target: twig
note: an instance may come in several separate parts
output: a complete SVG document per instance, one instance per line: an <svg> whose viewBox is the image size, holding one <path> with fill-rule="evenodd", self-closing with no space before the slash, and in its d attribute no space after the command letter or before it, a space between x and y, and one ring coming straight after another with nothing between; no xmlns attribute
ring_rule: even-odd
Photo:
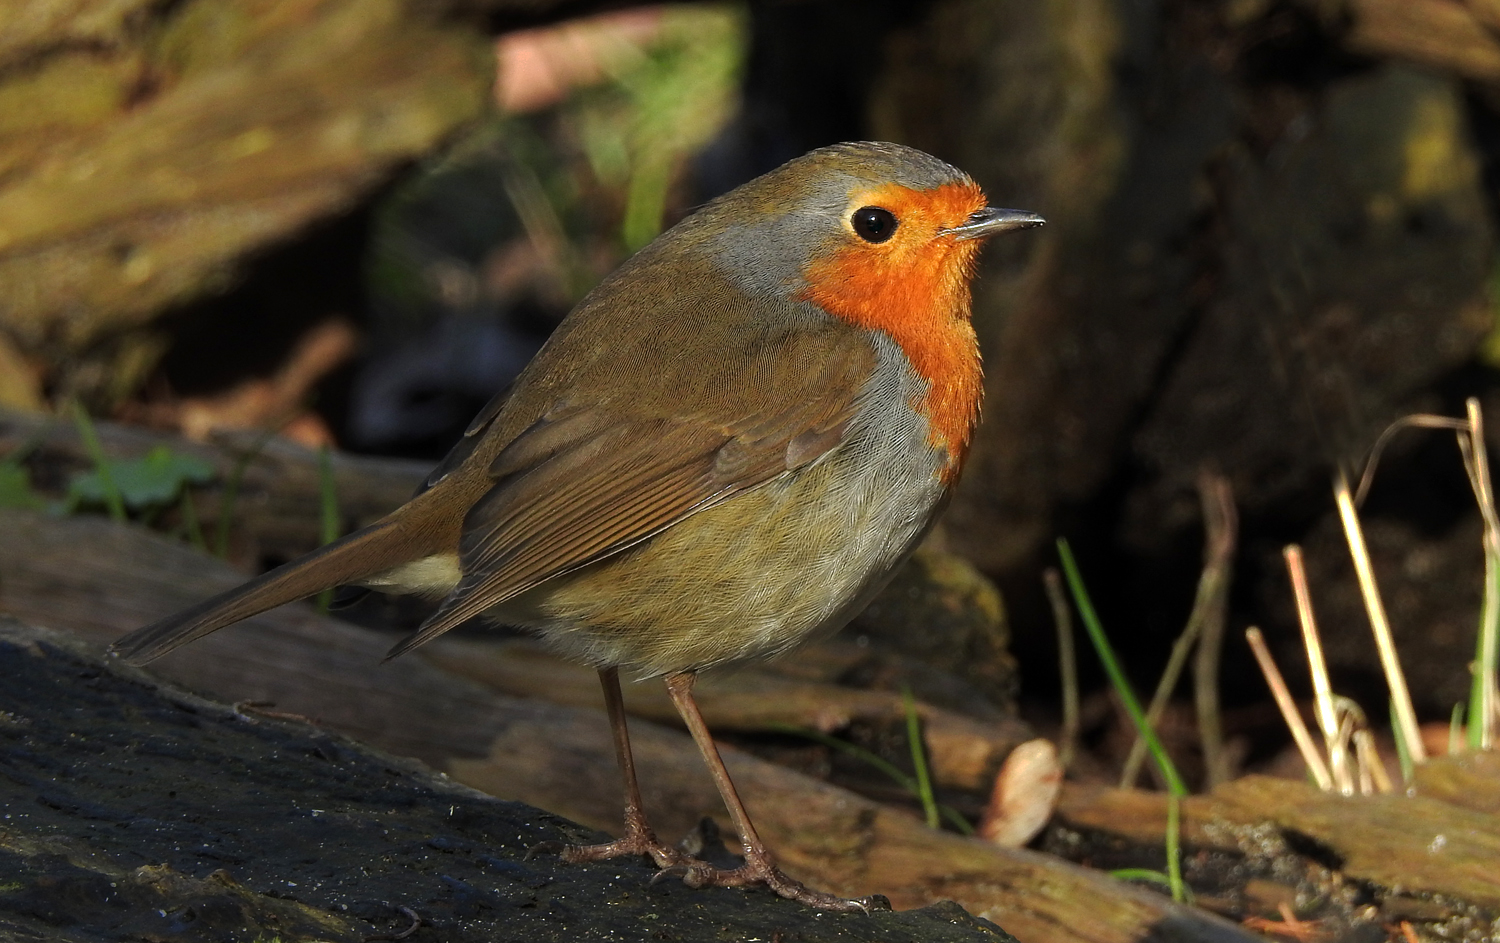
<svg viewBox="0 0 1500 943"><path fill-rule="evenodd" d="M1043 573L1044 583L1051 607L1057 640L1062 690L1062 725L1059 749L1059 763L1064 770L1068 769L1074 756L1080 732L1080 711L1076 653L1074 643L1071 613L1064 592L1060 575L1055 568L1049 567Z"/></svg>
<svg viewBox="0 0 1500 943"><path fill-rule="evenodd" d="M1357 517L1347 479L1341 474L1335 483L1335 497L1367 611L1394 706L1394 722L1400 725L1414 762L1422 762L1426 759L1410 695L1394 644L1387 615L1379 593L1364 536Z"/></svg>
<svg viewBox="0 0 1500 943"><path fill-rule="evenodd" d="M1195 707L1205 763L1206 787L1210 789L1232 778L1223 738L1218 685L1238 523L1232 488L1228 478L1206 470L1198 479L1206 530L1205 565L1200 587L1215 573L1213 589L1207 595L1202 631L1197 650L1194 669Z"/></svg>
<svg viewBox="0 0 1500 943"><path fill-rule="evenodd" d="M1323 758L1318 752L1307 727L1295 705L1290 693L1265 644L1261 630L1252 626L1246 630L1246 638L1249 643L1276 702L1293 736L1297 746L1320 789L1330 791L1333 787L1333 782Z"/></svg>

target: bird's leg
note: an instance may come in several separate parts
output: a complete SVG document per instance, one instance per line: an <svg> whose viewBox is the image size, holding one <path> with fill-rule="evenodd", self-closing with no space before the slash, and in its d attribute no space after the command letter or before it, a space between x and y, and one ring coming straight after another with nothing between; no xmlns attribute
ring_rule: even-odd
<svg viewBox="0 0 1500 943"><path fill-rule="evenodd" d="M696 742L732 819L743 847L745 865L732 870L718 869L703 864L686 866L683 880L691 886L736 886L763 883L781 896L821 909L841 911L866 911L890 907L883 898L847 899L812 890L784 874L775 864L771 854L759 837L740 799L692 694L696 673L689 671L666 676L665 683L676 708Z"/></svg>
<svg viewBox="0 0 1500 943"><path fill-rule="evenodd" d="M700 867L702 863L678 849L659 840L646 819L633 761L621 689L616 668L611 667L598 671L614 742L615 750L625 789L624 835L620 839L603 844L566 846L560 856L570 863L600 860L631 854L649 855L660 867Z"/></svg>

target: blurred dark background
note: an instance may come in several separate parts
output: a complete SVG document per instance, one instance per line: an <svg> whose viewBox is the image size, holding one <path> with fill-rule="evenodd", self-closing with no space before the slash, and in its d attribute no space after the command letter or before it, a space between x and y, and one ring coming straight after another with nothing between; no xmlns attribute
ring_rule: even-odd
<svg viewBox="0 0 1500 943"><path fill-rule="evenodd" d="M1460 414L1469 396L1500 420L1493 294L1500 118L1500 24L1461 0L801 0L665 5L505 0L198 0L169 4L139 1L33 18L0 39L0 406L49 410L78 399L100 415L204 437L221 428L277 428L302 443L436 460L596 279L694 206L807 149L845 139L888 139L924 148L973 174L995 203L1044 213L1049 225L1034 239L998 241L987 249L974 308L988 369L986 415L961 489L935 541L971 561L1002 587L1027 697L1055 697L1055 641L1040 579L1060 535L1072 539L1109 632L1147 686L1191 608L1204 550L1198 479L1205 469L1228 477L1240 515L1223 683L1231 707L1265 700L1240 632L1263 625L1294 684L1305 677L1281 547L1303 542L1337 687L1371 705L1386 697L1330 494L1335 473L1357 474L1379 431L1408 412ZM1483 577L1479 516L1450 433L1410 431L1387 450L1364 512L1372 552L1422 716L1441 719L1467 692Z"/></svg>

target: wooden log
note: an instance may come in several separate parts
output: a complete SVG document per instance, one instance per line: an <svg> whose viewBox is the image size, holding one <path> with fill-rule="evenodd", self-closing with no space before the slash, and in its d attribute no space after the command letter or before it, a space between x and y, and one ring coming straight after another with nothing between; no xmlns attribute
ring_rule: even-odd
<svg viewBox="0 0 1500 943"><path fill-rule="evenodd" d="M1488 909L1500 909L1500 816L1423 795L1409 797L1393 794L1351 798L1322 792L1303 782L1251 775L1226 783L1209 794L1183 800L1182 833L1186 844L1242 852L1247 831L1266 824L1326 848L1342 873L1401 895L1444 894ZM1167 829L1165 794L1067 784L1058 811L1063 820L1075 826L1122 835L1138 842L1159 844Z"/></svg>
<svg viewBox="0 0 1500 943"><path fill-rule="evenodd" d="M7 133L0 140L0 288L6 299L6 327L28 350L49 347L77 353L113 333L144 324L166 307L222 290L245 255L286 238L316 220L340 213L482 112L494 65L480 33L418 15L398 0L262 1L193 4L77 3L80 20L121 20L106 42L84 46L64 41L71 29L69 17L47 22L8 51L14 57L29 55L28 68L6 69L0 87L7 101L30 101L27 110L10 107ZM134 5L134 16L114 13Z"/></svg>
<svg viewBox="0 0 1500 943"><path fill-rule="evenodd" d="M748 668L704 675L694 692L712 730L754 732L789 726L831 733L856 725L889 726L903 723L905 712L902 696L888 691L866 690L790 678L772 668ZM483 641L451 637L428 647L427 659L453 674L479 681L505 694L576 706L596 706L600 695L594 671L559 659L531 640ZM954 712L924 704L917 706L936 783L961 790L987 790L1006 755L1033 735L1027 725L1008 717L979 722ZM625 685L626 706L629 713L673 726L680 721L663 685L652 682Z"/></svg>
<svg viewBox="0 0 1500 943"><path fill-rule="evenodd" d="M931 714L925 733L940 768L943 785L984 791L1010 748L1034 735L1027 726L994 705L1009 699L1005 684L991 683L1013 671L1014 662L1005 650L1005 629L998 592L961 559L921 549L874 602L875 617L860 616L856 629L874 637L872 645L804 649L797 659L777 661L777 672L807 680L861 673L911 677L920 696L944 697L979 716L973 719L951 709ZM224 492L243 461L237 499L230 505L235 536L230 555L250 570L263 558L289 559L321 545L321 475L318 454L284 439L243 432L216 435L212 443L195 443L167 433L102 421L94 423L104 453L117 460L136 459L160 447L206 461L217 472L214 482L192 488L195 511L205 533L214 533L225 507ZM370 523L406 501L435 463L365 457L336 452L329 455L333 483L345 531ZM0 458L26 449L36 479L57 495L70 474L93 466L73 422L40 414L0 411ZM901 720L900 700L871 691L852 712L833 701L821 702L813 713L787 711L772 698L760 698L765 722L789 722L828 732L856 721ZM926 649L941 649L937 668L923 661L913 670L913 657L890 643L898 620L926 627ZM522 695L537 693L525 671L508 671L502 658L490 683ZM751 702L738 709L746 723L727 716L719 724L727 729L751 729ZM643 702L643 706L661 708L649 716L676 720L663 698ZM981 685L963 684L965 671L943 665L957 659ZM584 680L580 685L585 701L592 705L596 684ZM576 692L553 700L577 704Z"/></svg>
<svg viewBox="0 0 1500 943"><path fill-rule="evenodd" d="M1500 752L1490 751L1434 758L1416 768L1415 779L1418 793L1423 796L1500 817Z"/></svg>
<svg viewBox="0 0 1500 943"><path fill-rule="evenodd" d="M1485 83L1500 82L1500 38L1492 28L1495 6L1487 2L1461 2L1450 0L1303 0L1303 5L1310 8L1334 29L1342 31L1345 44L1356 51L1376 56L1404 59Z"/></svg>
<svg viewBox="0 0 1500 943"><path fill-rule="evenodd" d="M496 801L421 768L304 724L271 721L163 687L144 673L101 659L77 642L0 617L0 811L0 939L70 943L139 940L327 940L342 943L403 938L425 927L421 938L467 943L514 940L548 943L586 939L670 939L700 943L728 939L860 940L911 943L1015 943L1013 938L951 904L903 913L823 914L763 891L692 889L676 881L653 884L654 870L643 858L568 865L555 855L530 853L539 843L590 840L587 831L526 805Z"/></svg>
<svg viewBox="0 0 1500 943"><path fill-rule="evenodd" d="M288 606L209 637L152 663L157 675L231 701L272 701L282 711L316 718L331 728L400 754L414 756L471 784L510 797L531 797L584 822L613 828L619 813L619 789L602 713L505 697L442 671L419 656L380 666L389 639L320 616L304 606ZM792 873L817 886L885 894L902 907L953 897L971 911L1025 928L1026 943L1123 943L1142 940L1249 941L1250 937L1224 921L1064 862L933 831L908 814L730 749L725 755L759 826ZM19 512L0 512L0 609L77 632L98 643L240 579L219 562L145 531L84 517L57 519ZM718 805L689 737L646 721L631 723L648 806L665 835L677 834Z"/></svg>

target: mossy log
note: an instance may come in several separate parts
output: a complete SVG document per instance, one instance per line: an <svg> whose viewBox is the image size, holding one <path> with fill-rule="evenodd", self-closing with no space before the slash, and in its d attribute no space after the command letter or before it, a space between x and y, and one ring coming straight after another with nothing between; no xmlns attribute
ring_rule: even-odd
<svg viewBox="0 0 1500 943"><path fill-rule="evenodd" d="M144 323L168 306L223 289L244 256L351 206L403 165L430 151L484 108L494 64L480 33L442 23L397 0L215 0L170 4L108 0L57 2L11 0L0 20L17 24L0 47L0 304L0 321L24 347L78 351L112 333Z"/></svg>
<svg viewBox="0 0 1500 943"><path fill-rule="evenodd" d="M97 420L94 427L104 453L114 460L137 460L159 446L199 459L215 470L214 482L191 491L198 519L206 532L213 533L226 510L230 515L242 558L293 558L321 545L321 482L317 453L284 439L245 432L221 434L211 443L196 443L171 434ZM365 457L336 452L330 455L330 467L342 523L348 529L368 524L406 501L432 468L431 462ZM42 413L0 410L0 456L12 456L24 449L36 487L53 494L64 492L69 475L94 466L74 421ZM227 504L224 491L235 481L236 498Z"/></svg>

